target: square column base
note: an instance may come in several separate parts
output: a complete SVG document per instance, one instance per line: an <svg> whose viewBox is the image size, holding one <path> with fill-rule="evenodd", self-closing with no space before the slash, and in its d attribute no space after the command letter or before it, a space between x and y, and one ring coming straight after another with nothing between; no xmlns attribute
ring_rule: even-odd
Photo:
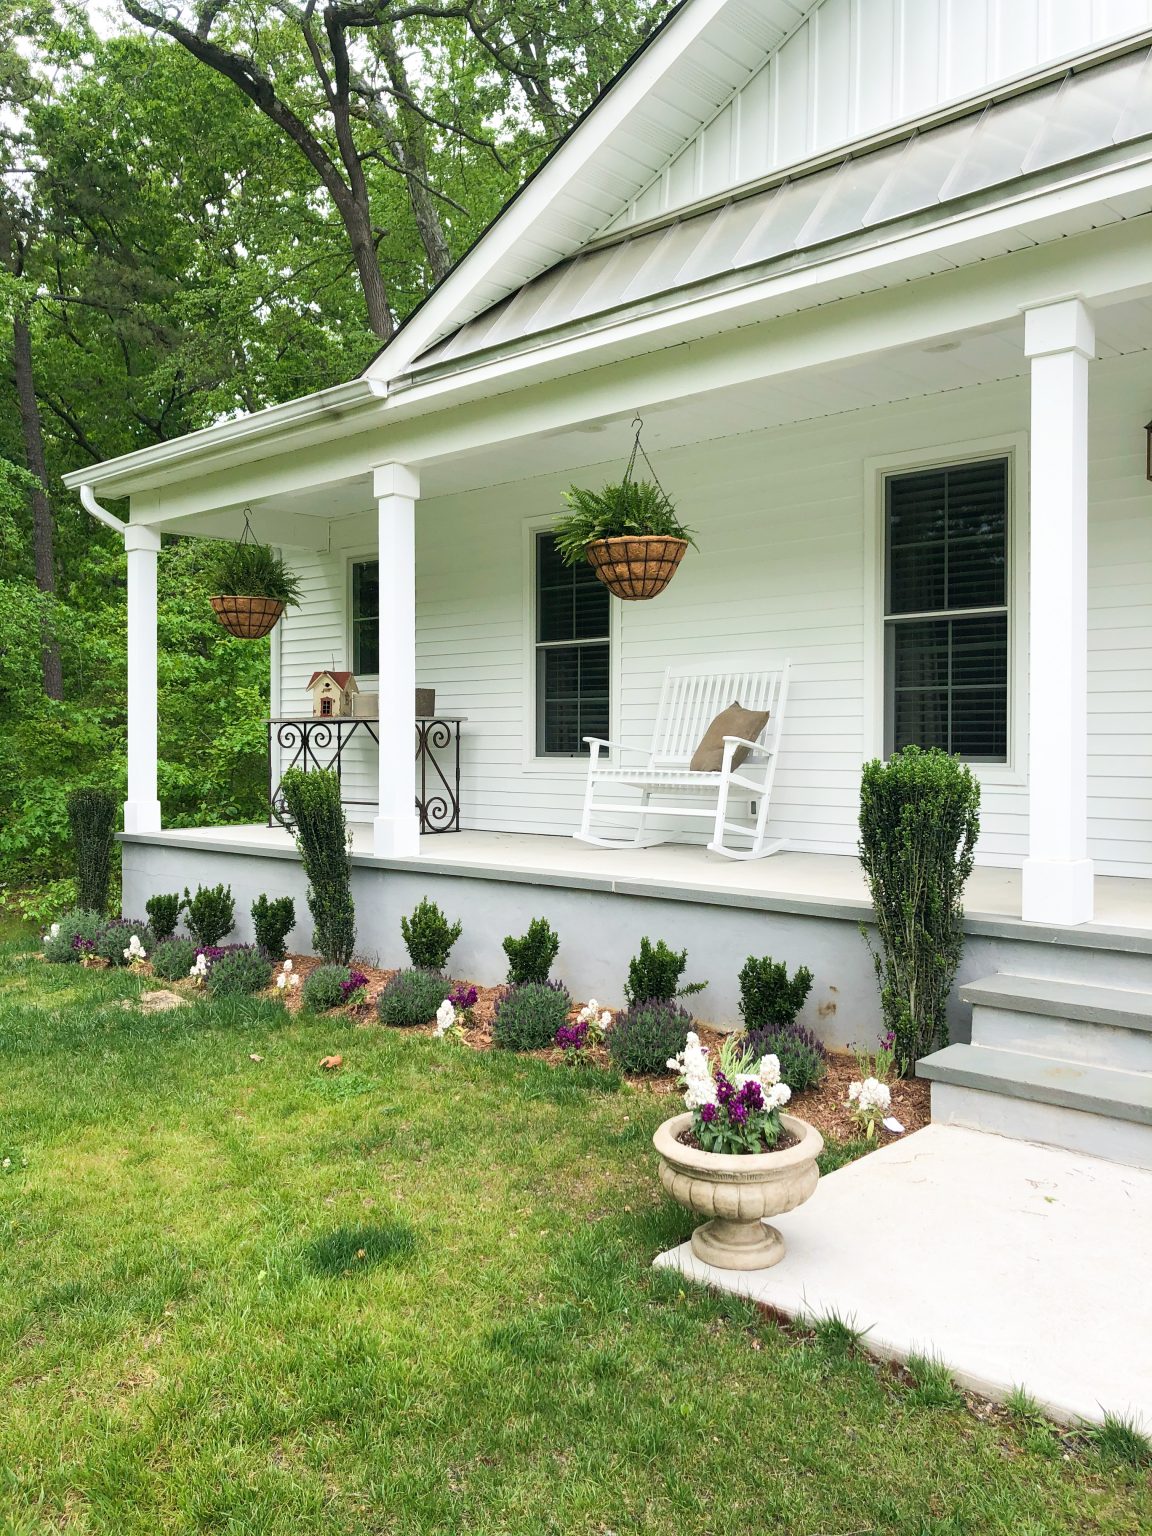
<svg viewBox="0 0 1152 1536"><path fill-rule="evenodd" d="M373 821L373 857L380 858L416 857L420 852L420 832L418 819L414 813L411 817L398 818L377 816Z"/></svg>
<svg viewBox="0 0 1152 1536"><path fill-rule="evenodd" d="M1025 859L1022 873L1022 917L1025 922L1047 923L1073 926L1092 921L1094 914L1094 887L1093 864L1091 860L1059 860Z"/></svg>
<svg viewBox="0 0 1152 1536"><path fill-rule="evenodd" d="M161 831L161 809L159 800L149 801L127 801L124 805L124 832L129 833L145 833Z"/></svg>

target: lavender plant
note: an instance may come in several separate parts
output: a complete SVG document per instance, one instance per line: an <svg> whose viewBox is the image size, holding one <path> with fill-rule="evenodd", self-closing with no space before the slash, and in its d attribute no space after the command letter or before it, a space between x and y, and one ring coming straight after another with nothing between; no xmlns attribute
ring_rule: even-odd
<svg viewBox="0 0 1152 1536"><path fill-rule="evenodd" d="M532 1050L546 1048L554 1043L557 1031L566 1021L573 1004L568 989L558 982L527 982L507 989L497 1006L494 1019L494 1037L499 1046L515 1050Z"/></svg>

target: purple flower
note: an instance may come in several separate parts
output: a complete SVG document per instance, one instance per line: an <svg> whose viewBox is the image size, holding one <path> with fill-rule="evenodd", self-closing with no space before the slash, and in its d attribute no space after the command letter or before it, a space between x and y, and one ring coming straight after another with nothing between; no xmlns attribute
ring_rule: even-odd
<svg viewBox="0 0 1152 1536"><path fill-rule="evenodd" d="M478 991L474 984L466 987L460 986L454 989L449 998L455 1008L465 1010L472 1008L478 1000Z"/></svg>
<svg viewBox="0 0 1152 1536"><path fill-rule="evenodd" d="M96 947L94 940L88 939L79 934L77 934L72 937L71 946L75 951L87 953L94 952Z"/></svg>
<svg viewBox="0 0 1152 1536"><path fill-rule="evenodd" d="M744 1084L738 1100L747 1110L758 1111L763 1109L763 1096L760 1084L753 1079Z"/></svg>
<svg viewBox="0 0 1152 1536"><path fill-rule="evenodd" d="M742 1126L748 1121L748 1110L745 1104L739 1099L735 1099L726 1107L731 1123Z"/></svg>
<svg viewBox="0 0 1152 1536"><path fill-rule="evenodd" d="M881 1048L886 1051L890 1050L894 1047L895 1039L894 1032L888 1031L882 1035L880 1042Z"/></svg>
<svg viewBox="0 0 1152 1536"><path fill-rule="evenodd" d="M718 1102L722 1105L728 1105L735 1096L736 1091L723 1072L717 1071L715 1075L716 1094Z"/></svg>
<svg viewBox="0 0 1152 1536"><path fill-rule="evenodd" d="M586 1021L580 1020L573 1023L566 1023L559 1026L554 1037L556 1045L564 1049L577 1051L583 1049L586 1044L588 1032L588 1025Z"/></svg>
<svg viewBox="0 0 1152 1536"><path fill-rule="evenodd" d="M346 1003L353 994L367 986L368 982L368 977L358 970L352 970L346 980L341 983L342 1000Z"/></svg>
<svg viewBox="0 0 1152 1536"><path fill-rule="evenodd" d="M716 1119L718 1112L717 1106L712 1103L706 1103L698 1109L699 1118L703 1123L710 1124Z"/></svg>

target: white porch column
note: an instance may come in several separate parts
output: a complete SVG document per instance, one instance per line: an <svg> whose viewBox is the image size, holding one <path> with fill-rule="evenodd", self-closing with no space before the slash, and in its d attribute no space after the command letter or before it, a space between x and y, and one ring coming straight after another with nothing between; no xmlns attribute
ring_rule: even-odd
<svg viewBox="0 0 1152 1536"><path fill-rule="evenodd" d="M123 531L127 562L127 798L124 808L124 828L126 832L148 832L161 830L161 816L157 790L157 558L161 545L160 534L149 526L128 524Z"/></svg>
<svg viewBox="0 0 1152 1536"><path fill-rule="evenodd" d="M1087 855L1087 566L1088 364L1095 354L1094 326L1084 302L1072 298L1025 311L1025 353L1031 359L1029 694L1029 852L1023 868L1022 917L1029 922L1081 924L1093 918L1093 866Z"/></svg>
<svg viewBox="0 0 1152 1536"><path fill-rule="evenodd" d="M374 469L374 491L378 504L379 618L379 802L374 828L374 852L377 857L409 856L419 853L419 826L416 808L415 735L415 508L419 493L419 476L407 465L392 462Z"/></svg>

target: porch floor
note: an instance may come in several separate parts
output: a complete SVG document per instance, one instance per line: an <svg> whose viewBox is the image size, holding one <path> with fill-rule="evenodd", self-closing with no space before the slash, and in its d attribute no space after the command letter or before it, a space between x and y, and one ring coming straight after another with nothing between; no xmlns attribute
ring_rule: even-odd
<svg viewBox="0 0 1152 1536"><path fill-rule="evenodd" d="M670 843L637 850L611 850L592 847L563 836L468 830L452 834L428 835L421 838L420 862L436 873L516 873L530 878L533 874L585 887L637 891L657 889L707 893L710 899L817 913L831 911L863 919L871 914L866 885L858 861L850 856L784 851L762 860L743 862L727 860L698 845ZM1152 880L1097 875L1095 922L1065 932L1152 936ZM973 872L964 897L968 928L1020 926L1020 870L979 865ZM143 835L139 840L281 855L293 851L292 839L281 829L258 825L178 829ZM352 822L353 854L360 859L372 857L372 829L368 823ZM414 860L386 861L410 868Z"/></svg>
<svg viewBox="0 0 1152 1536"><path fill-rule="evenodd" d="M834 1315L867 1332L863 1347L885 1358L938 1357L961 1386L999 1400L1021 1385L1053 1418L1099 1422L1105 1413L1128 1415L1152 1432L1152 1343L1141 1303L1152 1252L1152 1173L1078 1154L955 1127L934 1124L825 1177L809 1204L774 1220L788 1248L775 1268L742 1273L717 1270L696 1259L687 1243L655 1259L699 1282L744 1295L793 1317L823 1318Z"/></svg>

